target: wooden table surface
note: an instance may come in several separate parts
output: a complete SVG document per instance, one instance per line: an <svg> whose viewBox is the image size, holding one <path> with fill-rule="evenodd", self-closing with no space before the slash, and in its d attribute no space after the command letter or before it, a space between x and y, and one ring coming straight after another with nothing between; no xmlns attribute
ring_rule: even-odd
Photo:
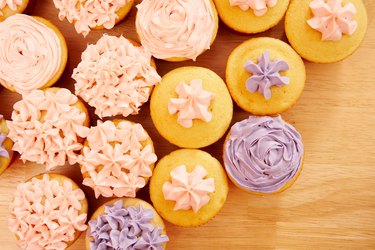
<svg viewBox="0 0 375 250"><path fill-rule="evenodd" d="M231 184L227 201L221 212L211 222L196 228L182 228L166 223L170 242L167 249L314 249L375 249L375 78L372 74L375 70L375 0L365 0L369 18L368 34L361 46L351 57L340 63L323 65L306 62L307 76L306 86L301 98L293 108L282 114L283 118L293 124L302 134L306 152L304 168L299 178L291 188L280 194L262 197L249 194L240 190ZM73 81L70 77L88 43L95 43L103 33L136 39L134 23L136 8L134 7L127 18L110 31L93 31L85 38L75 32L73 25L58 20L58 11L54 8L52 0L34 0L28 10L29 14L45 17L59 27L66 39L69 50L69 59L65 73L56 85L74 90ZM44 166L29 163L23 164L16 154L16 159L0 178L0 250L17 249L14 237L7 228L8 208L17 184L44 171ZM162 75L175 68L187 65L205 66L213 70L223 77L227 58L229 54L239 43L255 36L241 35L232 31L220 23L220 29L216 40L211 49L199 57L196 62L170 63L157 60L158 72ZM150 134L155 143L157 155L159 159L177 148L164 140L156 131L149 116L148 104L144 104L139 115L128 118L141 123ZM13 104L21 97L1 87L0 92L0 111L6 119L10 119ZM82 182L79 167L66 165L55 170L72 178L78 183ZM91 189L81 185L88 197L90 206L90 214L107 199L96 200ZM269 36L286 40L282 22L276 28L256 36ZM221 161L221 150L223 139L215 144L205 149ZM246 118L249 114L235 106L233 123ZM84 250L84 233L69 249L74 250ZM138 193L139 197L149 200L147 187ZM91 118L95 125L97 118L90 108Z"/></svg>

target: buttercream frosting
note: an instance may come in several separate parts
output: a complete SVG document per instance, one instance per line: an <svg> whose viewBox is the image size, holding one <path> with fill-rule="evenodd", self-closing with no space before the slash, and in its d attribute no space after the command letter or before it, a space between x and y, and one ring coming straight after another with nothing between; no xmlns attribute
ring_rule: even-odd
<svg viewBox="0 0 375 250"><path fill-rule="evenodd" d="M311 19L307 20L308 25L314 29L322 33L321 40L339 40L342 38L342 34L352 35L357 28L358 24L353 18L357 12L355 6L349 2L344 7L341 0L315 0L310 3L310 7L314 16Z"/></svg>
<svg viewBox="0 0 375 250"><path fill-rule="evenodd" d="M194 212L198 212L202 207L208 203L210 199L209 194L215 191L214 178L206 178L207 172L203 166L197 165L194 170L189 174L186 170L186 165L180 165L172 170L170 174L171 180L164 183L162 189L164 197L167 200L175 201L174 210L187 210L192 209Z"/></svg>
<svg viewBox="0 0 375 250"><path fill-rule="evenodd" d="M160 77L155 68L151 66L151 54L142 47L135 46L129 41L123 37L119 37L104 35L93 45L89 45L82 55L82 60L74 70L72 77L76 81L75 88L75 93L84 99L91 106L95 107L95 113L100 117L104 117L120 115L125 117L131 114L138 114L141 105L148 100L152 87L160 81Z"/></svg>
<svg viewBox="0 0 375 250"><path fill-rule="evenodd" d="M237 6L243 10L244 11L248 11L246 10L252 9L255 15L258 16L262 16L267 13L268 8L272 8L273 7L277 4L277 0L229 0L231 6Z"/></svg>
<svg viewBox="0 0 375 250"><path fill-rule="evenodd" d="M287 62L280 59L276 59L273 61L270 60L270 51L265 51L258 59L258 63L254 63L254 62L250 60L246 63L244 67L248 72L252 74L246 81L246 86L247 90L254 94L257 90L261 95L262 93L267 100L271 98L271 87L276 86L280 87L286 84L289 84L289 77L280 75L280 71L285 71L289 69L289 66Z"/></svg>
<svg viewBox="0 0 375 250"><path fill-rule="evenodd" d="M35 90L28 94L24 94L21 100L13 104L12 121L6 121L9 132L8 137L14 142L13 149L21 154L20 159L46 165L46 170L51 170L58 166L64 165L68 161L71 165L76 163L78 154L82 147L81 140L87 136L88 130L85 126L86 114L74 106L79 99L67 89L62 88L55 92L48 89L44 91L40 90Z"/></svg>
<svg viewBox="0 0 375 250"><path fill-rule="evenodd" d="M166 59L176 57L186 58L196 60L197 56L209 49L212 38L214 36L215 20L212 6L209 0L198 0L194 1L188 0L143 0L137 7L138 11L136 21L137 32L140 37L143 46L152 53L153 56L160 59Z"/></svg>
<svg viewBox="0 0 375 250"><path fill-rule="evenodd" d="M8 158L9 160L10 156L9 153L5 148L3 144L7 137L7 134L5 133L0 133L0 157ZM1 130L1 124L3 117L4 116L0 114L0 132Z"/></svg>
<svg viewBox="0 0 375 250"><path fill-rule="evenodd" d="M111 121L102 122L98 121L96 126L90 128L87 138L88 146L83 147L83 153L79 160L81 166L81 171L84 176L83 184L90 187L94 190L97 199L100 195L107 197L135 197L137 190L145 186L145 178L151 177L152 173L150 166L156 162L157 157L153 152L153 147L149 144L144 147L141 143L148 139L149 137L143 128L141 124L133 124L128 121L121 121L117 126Z"/></svg>
<svg viewBox="0 0 375 250"><path fill-rule="evenodd" d="M144 250L160 250L164 249L163 244L169 240L167 235L162 234L162 228L153 226L150 221L154 218L154 212L150 209L143 209L142 205L123 208L123 200L118 200L112 205L105 205L105 213L98 216L96 220L89 221L89 225L90 249L95 250L111 250L124 249L131 250L135 249Z"/></svg>
<svg viewBox="0 0 375 250"><path fill-rule="evenodd" d="M23 1L21 0L0 0L0 16L3 16L3 14L1 10L5 9L7 7L13 11L16 11L18 6L22 5Z"/></svg>
<svg viewBox="0 0 375 250"><path fill-rule="evenodd" d="M61 250L66 248L69 242L75 240L75 231L84 231L87 227L85 224L87 218L87 214L81 212L82 208L81 201L85 200L85 195L81 189L75 189L70 181L65 180L62 185L56 180L50 179L49 175L44 174L42 179L34 178L30 181L18 185L15 193L13 202L10 205L9 227L10 231L16 235L18 239L17 243L20 248L29 250L42 249L52 249Z"/></svg>
<svg viewBox="0 0 375 250"><path fill-rule="evenodd" d="M296 176L302 165L302 159L304 151L301 136L293 126L284 122L280 116L276 117L271 117L267 116L261 117L250 116L249 118L234 124L230 131L230 135L224 146L224 162L227 173L236 183L245 189L256 192L267 193L272 193L279 190Z"/></svg>
<svg viewBox="0 0 375 250"><path fill-rule="evenodd" d="M31 91L42 87L55 76L61 66L62 61L61 43L59 38L53 30L30 16L22 14L17 14L7 18L6 20L0 23L0 83L8 88L12 88L19 93L23 94L31 92Z"/></svg>
<svg viewBox="0 0 375 250"><path fill-rule="evenodd" d="M92 28L102 26L107 29L110 29L114 27L118 18L117 12L127 4L130 0L53 0L55 6L59 11L59 18L61 21L66 18L69 22L74 24L76 31L84 36L88 35Z"/></svg>
<svg viewBox="0 0 375 250"><path fill-rule="evenodd" d="M193 119L199 119L207 122L211 121L212 117L212 113L209 112L208 109L211 102L216 96L211 92L203 90L202 79L194 79L190 81L189 85L184 82L181 82L177 85L175 90L179 98L170 98L168 105L169 114L173 115L177 113L177 122L182 126L186 128L191 128L193 125Z"/></svg>

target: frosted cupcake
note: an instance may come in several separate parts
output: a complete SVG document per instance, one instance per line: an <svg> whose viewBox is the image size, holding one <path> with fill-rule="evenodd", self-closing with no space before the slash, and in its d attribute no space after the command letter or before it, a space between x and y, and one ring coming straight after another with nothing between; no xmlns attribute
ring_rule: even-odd
<svg viewBox="0 0 375 250"><path fill-rule="evenodd" d="M182 61L191 59L195 61L198 56L208 49L215 39L218 28L218 18L215 6L211 0L179 1L151 0L144 0L137 5L136 28L139 37L142 44L155 58L162 59L169 61Z"/></svg>
<svg viewBox="0 0 375 250"><path fill-rule="evenodd" d="M14 197L14 199L10 205L9 228L11 232L15 234L18 246L22 249L28 250L33 249L65 249L74 243L76 239L80 236L81 232L86 230L87 227L85 223L87 218L88 204L84 192L70 179L64 176L55 174L46 174L37 176L26 182L18 185Z"/></svg>
<svg viewBox="0 0 375 250"><path fill-rule="evenodd" d="M95 114L101 118L104 117L120 115L126 117L132 114L138 114L141 106L147 101L154 86L160 81L160 77L156 71L154 62L149 52L135 42L122 37L103 35L95 45L89 45L82 55L82 60L74 70L72 77L76 82L75 87L75 93L88 103L90 106L95 107Z"/></svg>
<svg viewBox="0 0 375 250"><path fill-rule="evenodd" d="M232 127L224 144L224 163L226 171L229 177L236 186L246 191L258 194L268 194L282 192L293 184L299 175L302 168L304 149L302 142L301 136L295 128L282 120L281 116L275 117L271 117L267 116L261 117L250 116L248 119L235 123Z"/></svg>
<svg viewBox="0 0 375 250"><path fill-rule="evenodd" d="M55 6L59 11L59 18L61 21L66 18L69 22L74 24L76 31L86 37L92 29L111 29L119 22L126 17L134 3L134 0L115 0L111 1L103 0L71 0L67 1L63 0L53 0Z"/></svg>
<svg viewBox="0 0 375 250"><path fill-rule="evenodd" d="M0 22L4 20L8 17L17 13L22 13L26 8L28 4L29 0L0 0Z"/></svg>
<svg viewBox="0 0 375 250"><path fill-rule="evenodd" d="M98 121L97 126L91 127L84 145L79 161L84 179L83 184L90 187L94 190L96 199L101 195L105 197L135 197L138 190L146 185L152 173L157 157L154 152L152 140L144 129L141 124L136 124L126 120L103 121Z"/></svg>
<svg viewBox="0 0 375 250"><path fill-rule="evenodd" d="M282 19L288 7L290 0L214 0L216 6L221 20L228 26L234 30L240 32L249 34L252 33L257 33L265 31L277 25Z"/></svg>
<svg viewBox="0 0 375 250"><path fill-rule="evenodd" d="M7 139L7 135L9 131L6 125L5 119L3 119L3 117L0 113L0 175L4 172L9 165L12 159L13 155L12 146L13 146L13 142L8 138Z"/></svg>
<svg viewBox="0 0 375 250"><path fill-rule="evenodd" d="M58 29L51 23L43 18L30 16L21 14L17 14L8 18L3 22L0 23L0 58L0 84L11 91L15 91L22 94L29 93L33 90L45 88L54 84L61 76L65 68L68 54L65 39Z"/></svg>
<svg viewBox="0 0 375 250"><path fill-rule="evenodd" d="M367 15L365 7L362 0L306 0L302 1L298 0L292 0L285 19L285 31L290 43L297 52L304 58L310 61L320 63L333 63L344 59L351 55L360 45L365 36L367 27Z"/></svg>
<svg viewBox="0 0 375 250"><path fill-rule="evenodd" d="M12 120L7 122L9 132L8 136L14 143L13 150L19 152L21 160L34 162L45 165L47 171L63 165L68 161L70 165L75 164L79 153L83 146L82 143L88 132L89 120L87 109L81 101L67 89L61 88L49 88L45 90L35 90L28 94L23 95L21 100L15 103L13 107Z"/></svg>
<svg viewBox="0 0 375 250"><path fill-rule="evenodd" d="M161 250L165 249L169 239L166 233L165 226L162 220L150 204L142 200L134 198L128 198L113 200L103 205L96 210L88 224L89 228L86 239L86 250L97 250L104 249L108 250L127 249L138 249Z"/></svg>

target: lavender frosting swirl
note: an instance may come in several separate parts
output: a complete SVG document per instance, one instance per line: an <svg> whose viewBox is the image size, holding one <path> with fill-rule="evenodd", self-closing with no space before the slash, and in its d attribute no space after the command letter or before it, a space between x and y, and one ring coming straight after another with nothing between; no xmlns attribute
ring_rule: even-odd
<svg viewBox="0 0 375 250"><path fill-rule="evenodd" d="M162 228L158 227L155 227L150 223L154 216L153 210L148 209L144 210L141 205L137 207L132 206L124 209L122 200L118 200L113 206L105 206L105 214L98 216L97 220L92 220L89 222L90 230L88 236L94 238L90 242L90 249L95 250L131 250L135 249L150 250L163 250L163 244L169 240L167 235L162 235Z"/></svg>
<svg viewBox="0 0 375 250"><path fill-rule="evenodd" d="M301 136L292 125L285 123L280 116L276 117L271 117L267 116L261 117L250 116L249 118L233 125L230 131L230 135L224 146L224 162L227 173L238 185L247 190L264 193L272 193L277 191L295 177L301 167L304 149Z"/></svg>

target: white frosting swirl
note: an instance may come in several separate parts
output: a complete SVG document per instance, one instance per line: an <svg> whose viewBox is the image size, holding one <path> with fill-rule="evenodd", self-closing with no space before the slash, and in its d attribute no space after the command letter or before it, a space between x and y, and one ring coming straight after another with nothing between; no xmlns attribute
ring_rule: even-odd
<svg viewBox="0 0 375 250"><path fill-rule="evenodd" d="M13 89L19 93L23 94L42 87L55 76L61 65L62 55L60 39L52 29L30 16L22 14L17 14L8 18L3 22L0 23L0 83L7 88Z"/></svg>
<svg viewBox="0 0 375 250"><path fill-rule="evenodd" d="M188 58L195 60L201 53L210 48L210 44L214 33L215 23L213 8L209 0L181 0L177 1L173 0L143 0L141 4L137 5L138 11L136 21L136 27L143 46L152 53L154 57L161 59L166 59L176 57Z"/></svg>

